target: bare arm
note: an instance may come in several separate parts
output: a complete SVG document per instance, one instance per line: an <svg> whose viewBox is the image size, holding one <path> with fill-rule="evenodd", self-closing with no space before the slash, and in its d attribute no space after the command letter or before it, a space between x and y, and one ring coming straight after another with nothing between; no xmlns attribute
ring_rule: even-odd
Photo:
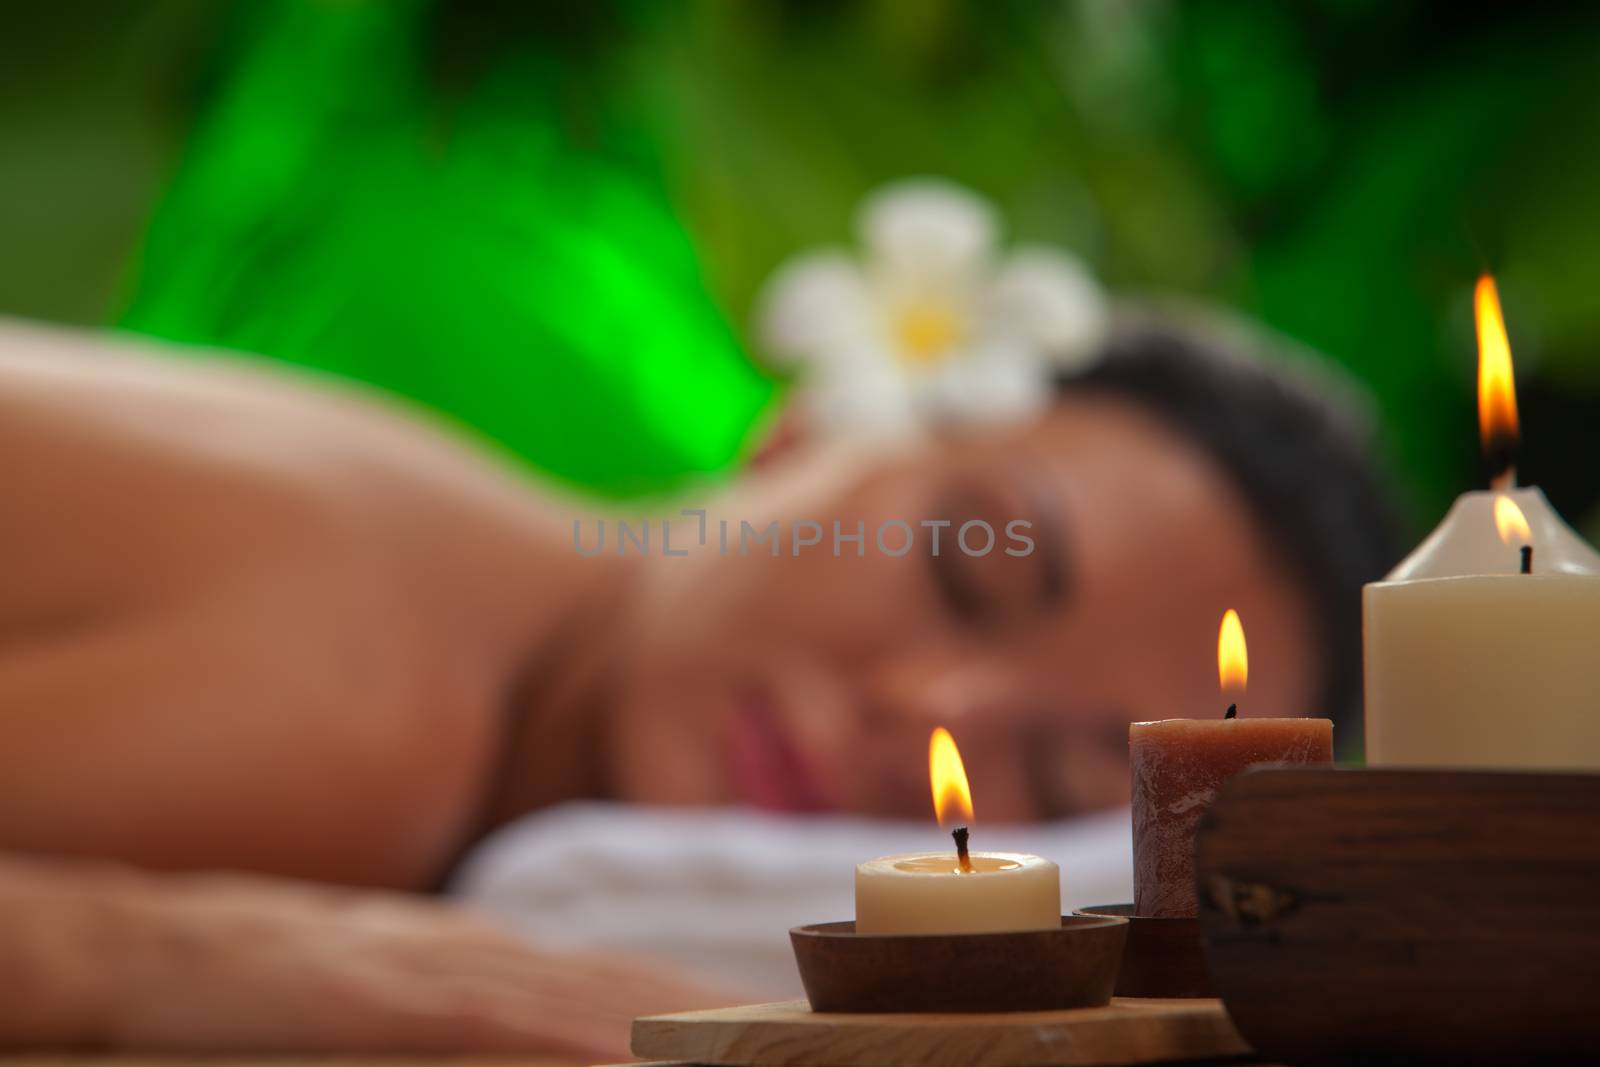
<svg viewBox="0 0 1600 1067"><path fill-rule="evenodd" d="M706 995L630 961L540 953L444 905L393 893L333 888L253 875L149 871L234 869L366 885L422 886L463 842L484 792L509 681L554 624L586 591L545 508L520 481L425 425L361 396L225 362L173 358L112 340L0 323L0 851L0 1045L42 1044L201 1051L501 1051L604 1060L624 1059L631 1015L707 1004Z"/></svg>
<svg viewBox="0 0 1600 1067"><path fill-rule="evenodd" d="M633 1015L715 1004L713 995L649 970L595 956L541 954L461 912L404 895L322 888L241 876L158 876L109 865L0 857L0 915L7 916L0 962L0 1046L69 1046L201 1052L293 1051L421 1053L459 1051L540 1053L565 1059L607 1062L626 1058L628 1024Z"/></svg>

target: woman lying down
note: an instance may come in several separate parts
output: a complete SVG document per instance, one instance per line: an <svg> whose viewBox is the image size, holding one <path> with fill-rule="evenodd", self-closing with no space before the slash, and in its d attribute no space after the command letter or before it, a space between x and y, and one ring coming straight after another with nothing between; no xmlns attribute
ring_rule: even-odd
<svg viewBox="0 0 1600 1067"><path fill-rule="evenodd" d="M1346 733L1358 676L1358 586L1388 562L1384 515L1362 445L1346 417L1283 370L1148 321L1119 326L1098 363L1063 385L1042 415L980 430L939 430L869 452L793 445L671 531L678 544L616 547L616 523L579 516L521 478L378 398L232 361L177 359L152 347L13 324L0 327L0 820L1 1036L6 1042L224 1050L520 1050L619 1058L631 1016L738 999L626 959L552 953L504 934L428 897L476 840L519 815L576 798L926 817L925 742L932 724L954 728L990 820L1033 820L1125 804L1129 721L1216 712L1211 643L1223 608L1236 607L1250 627L1252 705L1335 715Z"/></svg>

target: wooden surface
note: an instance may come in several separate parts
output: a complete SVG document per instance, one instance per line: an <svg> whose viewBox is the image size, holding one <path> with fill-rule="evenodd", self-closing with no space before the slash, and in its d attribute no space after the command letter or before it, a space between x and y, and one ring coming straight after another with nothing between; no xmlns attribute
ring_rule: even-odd
<svg viewBox="0 0 1600 1067"><path fill-rule="evenodd" d="M1406 1063L1566 1062L1594 1057L1600 1041L1600 775L1388 770L1259 769L1237 776L1222 790L1198 832L1196 865L1209 969L1239 1029L1262 1054L1302 1063L1361 1060Z"/></svg>
<svg viewBox="0 0 1600 1067"><path fill-rule="evenodd" d="M1217 1000L1117 1000L1105 1007L1045 1012L974 1014L899 1014L865 1015L812 1013L804 1000L642 1018L634 1022L633 1052L643 1058L721 1065L761 1064L767 1067L946 1067L1063 1067L1146 1064L1185 1059L1225 1059L1250 1053Z"/></svg>
<svg viewBox="0 0 1600 1067"><path fill-rule="evenodd" d="M0 1055L0 1067L201 1067L205 1065L224 1065L228 1067L587 1067L582 1061L556 1060L540 1057L527 1057L467 1055L411 1056L311 1055L302 1056L200 1053L163 1055L145 1054L38 1054ZM628 1067L645 1067L635 1062Z"/></svg>

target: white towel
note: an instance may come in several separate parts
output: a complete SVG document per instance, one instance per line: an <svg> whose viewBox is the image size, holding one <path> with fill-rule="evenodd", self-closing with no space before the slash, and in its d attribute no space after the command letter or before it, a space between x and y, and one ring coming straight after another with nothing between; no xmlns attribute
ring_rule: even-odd
<svg viewBox="0 0 1600 1067"><path fill-rule="evenodd" d="M565 948L592 948L643 954L723 988L741 989L755 1000L801 996L786 931L796 925L852 918L854 864L874 856L948 848L948 840L932 824L833 816L787 816L742 809L679 809L576 803L529 816L495 833L466 859L452 883L452 896L538 943ZM1061 865L1064 909L1131 900L1131 849L1128 811L1124 810L1052 824L973 828L974 850L1033 852Z"/></svg>

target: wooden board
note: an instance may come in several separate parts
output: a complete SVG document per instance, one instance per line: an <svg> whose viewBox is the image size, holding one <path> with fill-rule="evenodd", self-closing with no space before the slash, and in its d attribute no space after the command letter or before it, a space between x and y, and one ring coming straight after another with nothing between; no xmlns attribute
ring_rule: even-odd
<svg viewBox="0 0 1600 1067"><path fill-rule="evenodd" d="M231 1067L585 1067L585 1061L553 1060L543 1056L522 1057L507 1055L460 1054L410 1055L304 1054L191 1053L144 1054L114 1053L16 1053L0 1055L0 1067L208 1067L213 1064ZM626 1067L648 1067L634 1062Z"/></svg>
<svg viewBox="0 0 1600 1067"><path fill-rule="evenodd" d="M1064 1067L1148 1064L1174 1060L1232 1058L1250 1053L1219 1002L1211 999L1159 1000L1114 999L1110 1006L1047 1012L971 1014L814 1014L804 1000L648 1017L635 1020L632 1041L635 1056L717 1065L768 1065L772 1067L944 1067Z"/></svg>

